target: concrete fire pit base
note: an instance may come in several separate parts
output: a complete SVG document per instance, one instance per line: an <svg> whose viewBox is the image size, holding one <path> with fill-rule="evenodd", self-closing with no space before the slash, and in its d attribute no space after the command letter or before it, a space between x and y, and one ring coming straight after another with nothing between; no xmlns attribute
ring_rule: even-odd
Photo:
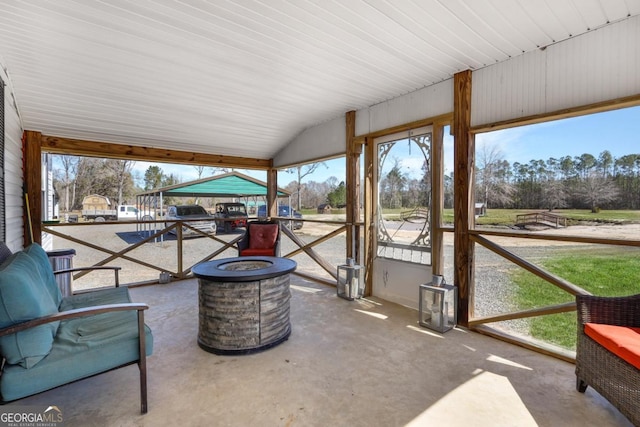
<svg viewBox="0 0 640 427"><path fill-rule="evenodd" d="M288 339L291 329L289 317L290 307L290 272L295 271L296 265L294 261L284 258L256 256L222 259L199 264L193 267L192 271L199 280L199 322L198 345L205 350L217 354L246 354L264 350L279 344Z"/></svg>

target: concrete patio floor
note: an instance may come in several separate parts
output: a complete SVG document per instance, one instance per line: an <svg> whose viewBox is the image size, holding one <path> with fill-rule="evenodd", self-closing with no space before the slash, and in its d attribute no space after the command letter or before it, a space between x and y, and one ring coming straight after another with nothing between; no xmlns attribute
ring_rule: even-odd
<svg viewBox="0 0 640 427"><path fill-rule="evenodd" d="M417 326L417 311L374 298L350 302L336 297L335 289L292 276L291 324L293 330L288 341L264 352L241 356L219 356L204 351L197 346L198 318L197 280L191 280L131 289L133 300L150 304L145 320L154 332L154 353L148 360L149 392L149 413L139 414L138 368L133 365L37 395L9 405L55 405L62 410L65 426L404 426L631 426L617 410L591 389L582 395L575 390L574 365L462 329L455 329L442 335Z"/></svg>

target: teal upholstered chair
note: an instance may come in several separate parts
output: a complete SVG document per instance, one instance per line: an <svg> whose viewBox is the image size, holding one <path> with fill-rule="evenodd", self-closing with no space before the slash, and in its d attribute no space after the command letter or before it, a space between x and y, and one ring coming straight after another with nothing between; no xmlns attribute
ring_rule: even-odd
<svg viewBox="0 0 640 427"><path fill-rule="evenodd" d="M144 323L144 310L149 309L146 304L132 303L127 287L115 287L63 297L56 281L46 252L38 244L32 244L24 250L8 256L0 266L0 355L3 360L0 382L0 395L3 402L12 401L123 366L136 363L140 366L141 412L147 412L146 356L152 354L153 342L151 331ZM0 258L3 252L0 247Z"/></svg>

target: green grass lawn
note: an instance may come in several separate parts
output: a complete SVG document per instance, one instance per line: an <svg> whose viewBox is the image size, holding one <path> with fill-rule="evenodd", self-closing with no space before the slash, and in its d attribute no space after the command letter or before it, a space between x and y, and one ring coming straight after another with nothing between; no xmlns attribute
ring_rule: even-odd
<svg viewBox="0 0 640 427"><path fill-rule="evenodd" d="M616 249L614 254L610 248L606 254L590 251L567 253L542 262L542 266L549 271L579 286L595 295L604 296L620 296L640 293L640 260L637 249ZM517 288L516 302L521 309L539 307L573 301L574 297L566 293L545 281L523 270L518 270L512 275L512 279ZM576 335L576 312L535 317L531 319L531 336L570 349L575 349Z"/></svg>

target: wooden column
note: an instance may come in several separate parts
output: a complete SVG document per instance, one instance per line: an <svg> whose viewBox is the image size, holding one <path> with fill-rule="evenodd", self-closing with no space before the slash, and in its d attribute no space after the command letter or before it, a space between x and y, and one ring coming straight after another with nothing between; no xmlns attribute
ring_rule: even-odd
<svg viewBox="0 0 640 427"><path fill-rule="evenodd" d="M268 217L274 217L278 215L277 206L277 196L278 192L277 175L277 170L273 168L269 168L267 171L267 191L266 212Z"/></svg>
<svg viewBox="0 0 640 427"><path fill-rule="evenodd" d="M458 323L464 326L468 326L469 319L473 318L474 294L474 245L470 238L469 233L474 227L474 184L473 180L475 149L474 135L470 133L471 115L471 104L472 72L468 70L454 75L454 124L453 128L454 138L454 223L455 230L454 236L454 282L458 287Z"/></svg>
<svg viewBox="0 0 640 427"><path fill-rule="evenodd" d="M431 228L432 264L433 274L444 275L444 270L443 233L441 229L442 225L442 214L444 206L444 175L443 144L443 123L434 123L433 128L433 142L431 146L431 200L432 204L431 209Z"/></svg>
<svg viewBox="0 0 640 427"><path fill-rule="evenodd" d="M24 211L24 247L33 242L42 243L41 239L42 227L42 175L41 144L42 136L40 132L30 131L25 131L23 135L23 180L25 200Z"/></svg>
<svg viewBox="0 0 640 427"><path fill-rule="evenodd" d="M364 179L364 253L365 288L364 295L368 296L372 295L373 279L373 271L374 243L376 238L375 219L376 211L375 213L376 199L377 195L375 191L374 182L374 139L370 137L365 138L364 155L364 166L365 168Z"/></svg>
<svg viewBox="0 0 640 427"><path fill-rule="evenodd" d="M346 206L346 221L348 225L346 234L347 258L353 258L359 263L360 247L360 238L359 227L356 225L359 221L360 203L360 163L361 145L355 143L355 123L356 111L350 111L346 113L346 197L347 201Z"/></svg>

